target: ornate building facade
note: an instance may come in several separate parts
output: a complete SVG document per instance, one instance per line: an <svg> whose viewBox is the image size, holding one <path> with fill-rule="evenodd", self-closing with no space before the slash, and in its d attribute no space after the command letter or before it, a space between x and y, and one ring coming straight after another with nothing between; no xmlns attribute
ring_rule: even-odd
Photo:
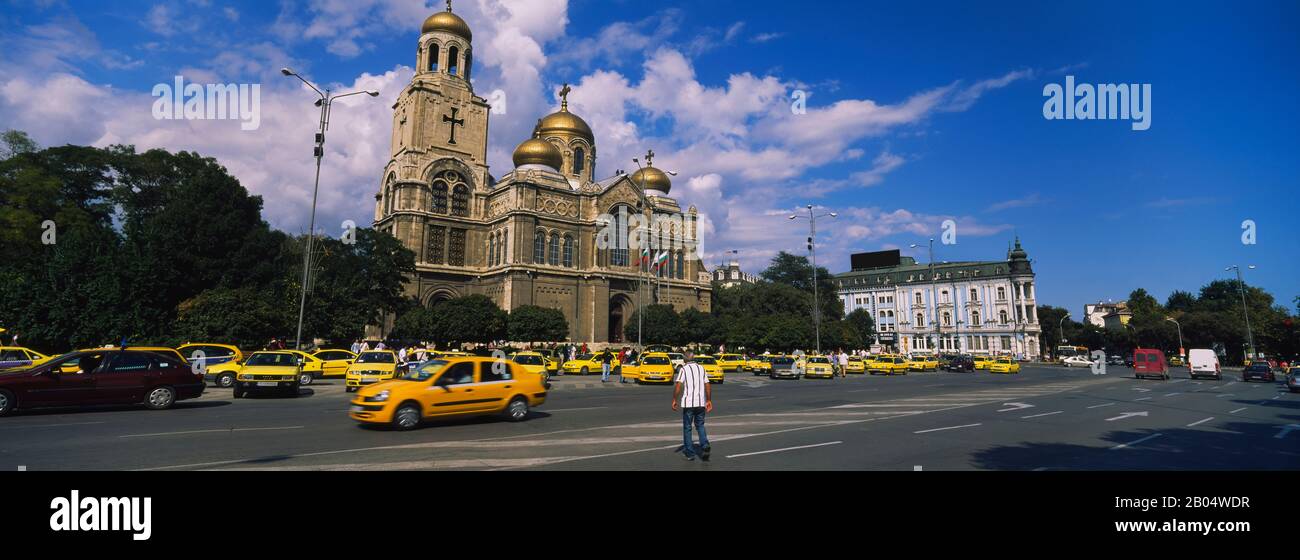
<svg viewBox="0 0 1300 560"><path fill-rule="evenodd" d="M622 342L625 322L639 306L657 303L709 311L711 301L710 276L691 248L696 246L695 206L684 210L668 195L672 184L669 175L654 167L652 151L639 171L596 180L597 142L588 123L568 109L568 86L561 90L559 110L539 119L532 137L519 144L513 155L514 168L498 180L490 174L486 159L490 106L474 92L470 79L473 66L472 32L465 21L451 12L450 2L446 11L431 15L423 24L418 46L417 71L394 105L391 157L375 198L374 228L391 233L416 254L417 270L407 285L408 294L426 305L469 294L485 294L506 310L532 304L561 310L569 321L571 341ZM671 248L655 248L656 266L643 265L635 242L638 213L646 224L662 224L662 233L677 241Z"/></svg>
<svg viewBox="0 0 1300 560"><path fill-rule="evenodd" d="M876 324L877 344L911 353L948 353L953 352L1012 355L1037 360L1042 329L1038 320L1036 308L1035 276L1027 254L1017 239L1006 260L920 264L910 257L904 257L896 265L862 269L836 275L835 280L846 314L859 309L868 310Z"/></svg>

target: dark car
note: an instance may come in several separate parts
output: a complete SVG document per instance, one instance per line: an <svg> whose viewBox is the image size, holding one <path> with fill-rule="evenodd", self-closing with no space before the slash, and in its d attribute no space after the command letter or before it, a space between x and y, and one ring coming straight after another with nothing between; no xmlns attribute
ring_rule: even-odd
<svg viewBox="0 0 1300 560"><path fill-rule="evenodd" d="M1300 391L1300 367L1290 367L1286 380L1286 384L1289 391L1295 393Z"/></svg>
<svg viewBox="0 0 1300 560"><path fill-rule="evenodd" d="M1267 362L1258 361L1252 363L1243 370L1242 381L1247 382L1255 380L1259 380L1269 382L1275 382L1275 375L1272 369Z"/></svg>
<svg viewBox="0 0 1300 560"><path fill-rule="evenodd" d="M113 404L142 404L149 408L158 410L170 408L177 401L200 397L205 387L201 373L196 373L189 364L164 355L127 348L77 351L60 356L39 366L20 370L8 370L0 374L0 417L17 410L37 408Z"/></svg>
<svg viewBox="0 0 1300 560"><path fill-rule="evenodd" d="M942 367L947 371L952 372L973 372L975 369L973 357L964 355L960 356L954 356L949 359L948 364Z"/></svg>

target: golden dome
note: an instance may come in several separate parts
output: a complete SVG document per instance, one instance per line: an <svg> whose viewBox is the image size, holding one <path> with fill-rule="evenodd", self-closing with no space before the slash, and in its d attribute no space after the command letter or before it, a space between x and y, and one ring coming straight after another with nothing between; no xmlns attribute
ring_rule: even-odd
<svg viewBox="0 0 1300 560"><path fill-rule="evenodd" d="M516 168L531 164L537 164L549 167L554 170L559 171L563 165L563 156L559 149L547 141L534 137L520 144L513 153L513 161Z"/></svg>
<svg viewBox="0 0 1300 560"><path fill-rule="evenodd" d="M654 190L667 194L671 188L671 181L668 175L662 171L652 166L648 166L639 169L631 175L630 179L635 185L642 186L646 190Z"/></svg>
<svg viewBox="0 0 1300 560"><path fill-rule="evenodd" d="M557 135L564 136L576 136L587 140L589 144L594 144L594 135L590 127L583 119L568 111L566 107L562 107L560 111L550 114L541 120L540 131L543 136Z"/></svg>
<svg viewBox="0 0 1300 560"><path fill-rule="evenodd" d="M424 22L421 29L422 34L438 31L450 33L462 37L468 41L472 41L472 33L466 22L458 16L452 13L449 4L446 11L436 13L427 18Z"/></svg>

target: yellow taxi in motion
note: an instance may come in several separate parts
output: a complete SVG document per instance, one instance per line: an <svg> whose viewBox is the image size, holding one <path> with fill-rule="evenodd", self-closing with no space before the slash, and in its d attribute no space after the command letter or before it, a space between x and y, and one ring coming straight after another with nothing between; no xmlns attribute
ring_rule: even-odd
<svg viewBox="0 0 1300 560"><path fill-rule="evenodd" d="M491 357L455 357L432 360L398 378L377 383L361 389L351 402L349 415L353 420L370 425L389 425L398 430L414 429L424 420L486 415L501 415L511 421L525 421L531 408L540 406L545 402L549 385L538 374L527 371L519 363L502 362Z"/></svg>
<svg viewBox="0 0 1300 560"><path fill-rule="evenodd" d="M396 376L397 356L392 350L371 350L362 352L353 363L349 366L345 375L345 391L350 392L355 392L361 387L392 379Z"/></svg>
<svg viewBox="0 0 1300 560"><path fill-rule="evenodd" d="M1016 374L1020 373L1020 364L1009 357L1001 357L988 364L987 368L990 373L1011 374Z"/></svg>
<svg viewBox="0 0 1300 560"><path fill-rule="evenodd" d="M700 364L705 371L708 379L710 383L724 383L725 380L723 368L719 365L717 358L707 355L700 355L692 358L689 362Z"/></svg>
<svg viewBox="0 0 1300 560"><path fill-rule="evenodd" d="M40 365L52 359L53 358L25 347L7 346L0 346L0 370L14 368L23 368Z"/></svg>
<svg viewBox="0 0 1300 560"><path fill-rule="evenodd" d="M909 363L907 359L899 356L880 357L869 366L869 373L873 375L878 373L890 375L899 374L905 375L909 369Z"/></svg>
<svg viewBox="0 0 1300 560"><path fill-rule="evenodd" d="M321 361L321 376L325 378L346 376L347 369L356 359L357 355L349 350L339 349L322 349L312 353L312 356Z"/></svg>
<svg viewBox="0 0 1300 560"><path fill-rule="evenodd" d="M633 380L639 383L673 383L675 371L670 356L666 353L655 352L644 354L635 362L622 365L622 376L629 380Z"/></svg>
<svg viewBox="0 0 1300 560"><path fill-rule="evenodd" d="M770 375L772 371L771 357L767 355L759 355L746 362L746 368L755 375Z"/></svg>
<svg viewBox="0 0 1300 560"><path fill-rule="evenodd" d="M820 355L815 355L811 356L806 356L799 364L803 370L803 377L808 378L813 377L817 377L830 379L834 377L834 371L832 363L828 357Z"/></svg>
<svg viewBox="0 0 1300 560"><path fill-rule="evenodd" d="M532 351L521 351L510 355L509 360L518 364L528 372L541 375L545 381L549 378L549 361L546 356L538 352Z"/></svg>
<svg viewBox="0 0 1300 560"><path fill-rule="evenodd" d="M846 373L855 374L863 374L866 370L866 364L862 358L858 356L850 356L847 360L847 364L845 368Z"/></svg>
<svg viewBox="0 0 1300 560"><path fill-rule="evenodd" d="M239 370L234 382L233 393L234 398L243 398L246 394L272 392L297 397L301 383L303 362L298 354L292 351L259 351L250 355Z"/></svg>
<svg viewBox="0 0 1300 560"><path fill-rule="evenodd" d="M587 375L593 373L600 374L602 371L602 363L600 359L600 353L592 354L586 354L578 355L575 359L565 362L563 367L565 374L570 374ZM611 352L610 370L612 374L617 369L620 364L617 354Z"/></svg>
<svg viewBox="0 0 1300 560"><path fill-rule="evenodd" d="M986 355L977 355L973 357L974 369L977 370L987 370L989 366L994 362L994 358Z"/></svg>
<svg viewBox="0 0 1300 560"><path fill-rule="evenodd" d="M928 371L938 371L938 359L932 356L919 355L912 358L908 361L908 370L921 372Z"/></svg>
<svg viewBox="0 0 1300 560"><path fill-rule="evenodd" d="M745 366L746 362L745 358L738 354L718 354L715 358L719 367L722 369L723 373L730 373L739 372Z"/></svg>

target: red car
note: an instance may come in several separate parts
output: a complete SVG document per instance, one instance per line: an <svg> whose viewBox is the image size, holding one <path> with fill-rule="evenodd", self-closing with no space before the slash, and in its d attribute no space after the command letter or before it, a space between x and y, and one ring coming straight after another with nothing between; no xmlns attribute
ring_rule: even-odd
<svg viewBox="0 0 1300 560"><path fill-rule="evenodd" d="M111 404L142 404L151 409L159 410L169 408L177 401L199 397L205 388L202 375L193 371L190 365L169 356L128 348L78 351L63 355L36 367L0 372L0 417L17 410L37 408ZM65 365L69 371L76 367L75 373L64 372Z"/></svg>
<svg viewBox="0 0 1300 560"><path fill-rule="evenodd" d="M1134 350L1133 360L1134 364L1135 377L1139 379L1150 376L1157 377L1163 380L1167 380L1170 378L1168 365L1163 352L1157 349L1145 349L1139 348Z"/></svg>

